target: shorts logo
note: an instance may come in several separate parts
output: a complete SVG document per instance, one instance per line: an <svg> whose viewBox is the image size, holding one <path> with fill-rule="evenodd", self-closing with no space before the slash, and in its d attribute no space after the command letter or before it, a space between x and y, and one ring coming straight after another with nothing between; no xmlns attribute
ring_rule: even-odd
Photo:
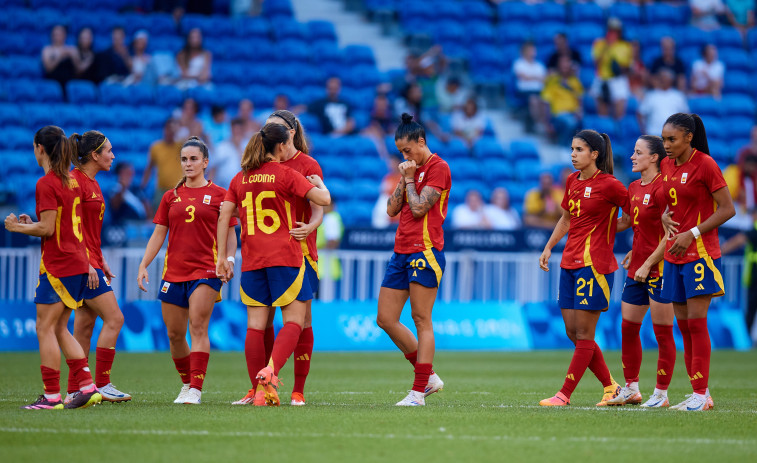
<svg viewBox="0 0 757 463"><path fill-rule="evenodd" d="M687 173L683 173L681 177L681 184L685 184L687 180Z"/></svg>
<svg viewBox="0 0 757 463"><path fill-rule="evenodd" d="M208 205L211 203L211 196L209 195L205 195L203 199L203 204Z"/></svg>
<svg viewBox="0 0 757 463"><path fill-rule="evenodd" d="M650 194L645 194L643 201L643 205L648 205L650 200Z"/></svg>
<svg viewBox="0 0 757 463"><path fill-rule="evenodd" d="M583 299L580 303L580 305L588 305L588 303L587 299Z"/></svg>
<svg viewBox="0 0 757 463"><path fill-rule="evenodd" d="M111 284L107 276L104 276L103 279L105 282L107 286L111 286Z"/></svg>
<svg viewBox="0 0 757 463"><path fill-rule="evenodd" d="M425 172L421 172L419 175L418 182L422 182L424 178L425 174Z"/></svg>
<svg viewBox="0 0 757 463"><path fill-rule="evenodd" d="M162 285L161 292L163 293L167 293L169 289L170 285L170 283L168 282L164 282L163 287Z"/></svg>
<svg viewBox="0 0 757 463"><path fill-rule="evenodd" d="M697 291L701 291L705 289L703 285L703 284L700 283L695 289Z"/></svg>
<svg viewBox="0 0 757 463"><path fill-rule="evenodd" d="M592 188L587 186L586 188L585 186L584 197L585 198L590 198L590 196Z"/></svg>

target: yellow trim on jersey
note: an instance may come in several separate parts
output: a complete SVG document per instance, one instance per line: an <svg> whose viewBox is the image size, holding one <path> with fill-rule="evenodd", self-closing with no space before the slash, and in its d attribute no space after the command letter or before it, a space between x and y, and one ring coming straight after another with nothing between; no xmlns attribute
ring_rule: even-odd
<svg viewBox="0 0 757 463"><path fill-rule="evenodd" d="M428 215L427 213L424 217L423 226L423 233L424 245L426 250L429 250L434 247L428 230Z"/></svg>
<svg viewBox="0 0 757 463"><path fill-rule="evenodd" d="M40 274L45 274L51 286L66 307L73 309L77 309L83 305L83 299L76 301L70 294L65 286L60 280L49 273L46 269L43 262L41 260L40 267Z"/></svg>
<svg viewBox="0 0 757 463"><path fill-rule="evenodd" d="M293 228L292 218L291 213L291 207L289 202L288 201L284 201L285 208L287 217L287 221L289 229L290 230L294 229ZM290 238L291 240L291 235Z"/></svg>
<svg viewBox="0 0 757 463"><path fill-rule="evenodd" d="M240 295L242 303L246 305L246 306L257 307L266 307L267 305L259 302L255 300L250 297L245 293L243 288L242 288L240 284Z"/></svg>
<svg viewBox="0 0 757 463"><path fill-rule="evenodd" d="M217 248L217 243L215 237L214 239L212 248L214 260L214 264L218 265L217 264L218 257Z"/></svg>
<svg viewBox="0 0 757 463"><path fill-rule="evenodd" d="M660 261L659 261L657 265L658 265L658 270L660 278L664 277L663 276L664 263L664 259Z"/></svg>
<svg viewBox="0 0 757 463"><path fill-rule="evenodd" d="M605 276L605 275L601 274L596 270L594 266L591 266L592 271L595 279L599 285L603 292L609 306L610 296L610 290L609 285Z"/></svg>
<svg viewBox="0 0 757 463"><path fill-rule="evenodd" d="M316 273L316 274L319 280L320 278L319 270L318 266L318 262L312 259L312 257L308 254L304 256L307 260Z"/></svg>
<svg viewBox="0 0 757 463"><path fill-rule="evenodd" d="M446 217L443 212L444 202L448 194L449 190L443 190L439 201L440 207L439 205L440 210L440 214L442 218L443 219L447 218Z"/></svg>
<svg viewBox="0 0 757 463"><path fill-rule="evenodd" d="M616 218L616 215L617 207L613 207L610 213L610 219L608 223L607 236L607 243L610 244L611 242L610 237L611 229L613 222Z"/></svg>
<svg viewBox="0 0 757 463"><path fill-rule="evenodd" d="M584 257L584 265L587 266L592 266L592 261L590 253L591 235L596 228L596 226L592 228L592 229L589 233L585 241L585 249L583 259Z"/></svg>
<svg viewBox="0 0 757 463"><path fill-rule="evenodd" d="M301 249L304 257L305 256L310 256L309 251L307 244L307 239L300 241Z"/></svg>
<svg viewBox="0 0 757 463"><path fill-rule="evenodd" d="M288 305L293 302L301 290L304 278L305 270L304 258L303 260L299 272L295 280L289 288L276 300L272 304L273 307L283 307Z"/></svg>
<svg viewBox="0 0 757 463"><path fill-rule="evenodd" d="M164 279L165 273L167 272L168 254L169 256L168 249L167 247L164 260L164 265L162 273L161 279Z"/></svg>
<svg viewBox="0 0 757 463"><path fill-rule="evenodd" d="M428 249L423 251L424 256L425 256L429 266L434 272L436 275L437 282L437 286L440 284L443 273L441 268L432 250Z"/></svg>
<svg viewBox="0 0 757 463"><path fill-rule="evenodd" d="M61 206L57 208L56 225L56 238L58 247L60 248L61 243L60 238L61 220L62 212L62 206Z"/></svg>

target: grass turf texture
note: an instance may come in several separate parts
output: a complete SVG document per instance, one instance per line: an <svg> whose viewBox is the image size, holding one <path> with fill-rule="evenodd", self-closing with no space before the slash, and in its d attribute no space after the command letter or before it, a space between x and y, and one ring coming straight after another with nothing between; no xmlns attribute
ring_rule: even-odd
<svg viewBox="0 0 757 463"><path fill-rule="evenodd" d="M82 410L42 411L19 410L20 406L35 399L41 390L37 353L0 354L0 454L5 462L80 461L93 457L113 463L123 461L235 461L261 459L278 462L401 461L563 461L684 461L747 461L757 453L757 368L757 352L714 351L710 384L715 403L714 411L692 413L664 410L643 410L635 406L599 409L593 405L601 398L602 388L589 370L573 395L570 408L540 408L537 402L559 390L571 351L515 353L438 353L434 366L445 382L445 390L428 398L426 407L409 408L394 407L412 383L412 369L399 353L315 353L305 393L308 404L304 407L288 406L292 382L291 359L282 373L281 408L266 408L229 405L242 396L249 386L242 353L212 353L201 406L172 404L181 386L168 353L117 355L113 371L113 383L135 397L129 404L105 404ZM690 390L680 352L669 394L672 405L682 400ZM652 392L655 380L656 352L647 351L642 369L641 386L645 399ZM619 352L607 352L606 358L616 379L622 380Z"/></svg>

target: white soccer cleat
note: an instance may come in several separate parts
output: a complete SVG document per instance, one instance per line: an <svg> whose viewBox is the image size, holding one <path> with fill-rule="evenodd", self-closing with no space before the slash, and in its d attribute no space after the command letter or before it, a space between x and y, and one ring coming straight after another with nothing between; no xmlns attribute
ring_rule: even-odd
<svg viewBox="0 0 757 463"><path fill-rule="evenodd" d="M132 399L131 395L122 392L115 388L112 383L108 383L107 385L103 387L98 389L102 397L103 401L112 402L124 402L129 401Z"/></svg>
<svg viewBox="0 0 757 463"><path fill-rule="evenodd" d="M396 404L396 406L425 406L424 393L419 392L410 390L407 396L401 401Z"/></svg>
<svg viewBox="0 0 757 463"><path fill-rule="evenodd" d="M621 406L627 404L640 404L643 399L639 391L635 389L626 386L621 389L619 394L615 397L607 401L605 405L612 406Z"/></svg>
<svg viewBox="0 0 757 463"><path fill-rule="evenodd" d="M68 404L73 401L76 396L80 394L80 391L74 391L76 392L69 393L68 392L63 401L64 404Z"/></svg>
<svg viewBox="0 0 757 463"><path fill-rule="evenodd" d="M705 411L711 409L707 396L697 394L693 394L679 407L675 410L682 411Z"/></svg>
<svg viewBox="0 0 757 463"><path fill-rule="evenodd" d="M175 400L174 401L175 404L180 404L184 403L184 401L185 397L189 390L189 384L183 384L179 394Z"/></svg>
<svg viewBox="0 0 757 463"><path fill-rule="evenodd" d="M669 407L669 401L667 395L658 392L654 392L645 403L640 405L641 407L646 408L658 408Z"/></svg>
<svg viewBox="0 0 757 463"><path fill-rule="evenodd" d="M435 392L442 391L444 386L444 383L438 375L435 373L429 376L428 384L425 389L424 397L427 397Z"/></svg>
<svg viewBox="0 0 757 463"><path fill-rule="evenodd" d="M184 398L183 404L192 404L197 405L201 404L201 394L202 394L200 390L194 388L190 388L185 395Z"/></svg>

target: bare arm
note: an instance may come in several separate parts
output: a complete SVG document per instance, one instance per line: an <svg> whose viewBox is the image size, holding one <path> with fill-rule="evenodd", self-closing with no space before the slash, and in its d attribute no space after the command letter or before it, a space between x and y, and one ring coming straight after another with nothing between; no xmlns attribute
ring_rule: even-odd
<svg viewBox="0 0 757 463"><path fill-rule="evenodd" d="M431 208L435 205L441 196L441 193L431 186L424 187L419 194L416 190L414 181L411 183L407 183L406 189L407 197L411 212L414 218L420 218L426 215Z"/></svg>
<svg viewBox="0 0 757 463"><path fill-rule="evenodd" d="M37 237L51 237L55 232L55 227L57 215L57 210L45 210L40 213L40 222L34 222L25 214L18 218L12 213L5 218L5 228L10 232L15 232Z"/></svg>
<svg viewBox="0 0 757 463"><path fill-rule="evenodd" d="M663 258L666 244L666 240L662 239L659 243L657 247L649 257L645 261L639 268L636 272L634 276L634 281L644 282L649 275L651 268L659 263Z"/></svg>
<svg viewBox="0 0 757 463"><path fill-rule="evenodd" d="M570 218L570 213L563 209L563 213L555 227L552 234L549 239L539 260L541 269L549 272L548 261L551 255L551 249L569 232Z"/></svg>
<svg viewBox="0 0 757 463"><path fill-rule="evenodd" d="M387 213L390 217L394 217L399 214L401 210L404 203L404 199L403 197L405 189L405 182L404 178L401 178L396 187L394 191L387 201Z"/></svg>
<svg viewBox="0 0 757 463"><path fill-rule="evenodd" d="M306 177L307 180L317 188L311 188L306 195L306 199L320 206L325 206L331 204L331 198L329 190L326 187L321 178L317 175L311 175Z"/></svg>
<svg viewBox="0 0 757 463"><path fill-rule="evenodd" d="M622 218L617 219L617 232L621 232L626 230L631 227L631 219L629 215L624 213L623 213L621 217Z"/></svg>
<svg viewBox="0 0 757 463"><path fill-rule="evenodd" d="M146 269L157 255L168 233L168 227L162 225L156 224L155 228L146 246L143 258L139 265L137 284L142 291L146 291L146 289L143 285L143 279L149 284L149 277Z"/></svg>
<svg viewBox="0 0 757 463"><path fill-rule="evenodd" d="M229 201L223 201L220 212L217 225L217 249L220 251L217 257L216 267L216 275L224 281L230 280L233 276L233 267L228 260L228 256L235 256L236 252L236 235L233 228L229 227L229 221L237 209L237 205ZM230 238L233 233L234 237Z"/></svg>

